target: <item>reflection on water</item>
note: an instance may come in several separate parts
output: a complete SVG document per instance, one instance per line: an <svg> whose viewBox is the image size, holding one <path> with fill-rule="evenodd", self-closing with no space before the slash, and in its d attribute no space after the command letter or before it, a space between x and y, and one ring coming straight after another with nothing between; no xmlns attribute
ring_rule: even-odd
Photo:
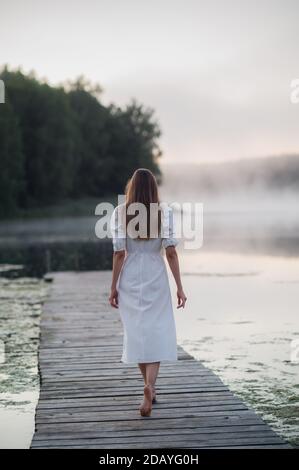
<svg viewBox="0 0 299 470"><path fill-rule="evenodd" d="M299 445L299 394L298 387L299 363L291 362L292 340L298 338L299 229L298 191L280 187L279 181L283 181L281 169L277 171L277 177L270 189L263 184L263 175L271 175L271 161L261 170L258 178L248 170L250 163L241 161L239 165L207 166L208 172L202 173L204 167L182 166L180 170L174 165L164 169L165 178L162 194L166 200L181 201L201 201L204 208L204 244L200 252L182 252L181 263L188 304L185 310L176 312L178 335L184 347L218 373L227 384L251 406L255 408L273 427L294 445Z"/></svg>
<svg viewBox="0 0 299 470"><path fill-rule="evenodd" d="M192 354L211 368L250 406L256 409L276 430L294 445L299 445L299 394L298 385L299 363L291 362L292 340L299 338L298 317L298 300L299 258L290 258L224 253L201 250L197 253L181 252L181 266L183 274L183 281L188 301L188 307L183 311L176 311L177 330L180 343ZM175 299L175 289L172 281L173 294Z"/></svg>
<svg viewBox="0 0 299 470"><path fill-rule="evenodd" d="M37 363L37 352L39 336L39 320L42 301L46 293L46 286L43 280L31 278L23 278L11 280L0 277L0 339L4 347L5 356L0 365L0 448L24 448L29 447L34 427L34 411L38 397L39 385Z"/></svg>
<svg viewBox="0 0 299 470"><path fill-rule="evenodd" d="M112 244L110 239L97 239L95 235L95 227L98 217L67 217L63 218L0 222L0 263L10 263L24 265L24 275L40 276L49 271L76 270L88 270L111 269ZM204 212L204 251L239 253L246 255L254 254L290 257L299 257L299 214L287 212L260 212L237 213L231 212Z"/></svg>
<svg viewBox="0 0 299 470"><path fill-rule="evenodd" d="M83 271L111 269L112 265L111 259L112 249L111 239L105 239L101 240L96 238L95 231L96 217L66 217L64 218L42 219L4 222L0 222L0 263L7 263L20 264L24 266L24 275L29 276L41 276L47 272L52 271L77 270Z"/></svg>

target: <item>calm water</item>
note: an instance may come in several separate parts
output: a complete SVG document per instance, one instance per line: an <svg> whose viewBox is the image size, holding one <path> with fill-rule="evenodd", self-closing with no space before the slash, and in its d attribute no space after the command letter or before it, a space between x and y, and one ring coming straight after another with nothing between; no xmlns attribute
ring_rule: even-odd
<svg viewBox="0 0 299 470"><path fill-rule="evenodd" d="M176 310L176 316L178 339L185 349L212 369L249 405L257 410L279 434L285 437L294 445L299 445L299 356L292 358L294 347L293 340L299 340L298 313L299 260L280 257L245 255L212 252L201 254L197 256L185 254L181 256L181 263L184 285L188 299L188 306L184 311ZM172 281L173 296L175 296L175 289Z"/></svg>
<svg viewBox="0 0 299 470"><path fill-rule="evenodd" d="M34 413L39 391L39 382L37 364L37 352L39 337L39 321L42 302L46 294L46 285L42 280L31 278L7 279L0 277L0 331L1 349L0 380L0 448L29 448L34 428ZM3 343L5 343L5 358L3 358Z"/></svg>
<svg viewBox="0 0 299 470"><path fill-rule="evenodd" d="M179 342L191 353L220 375L224 382L250 405L256 409L279 433L295 444L299 445L299 394L298 379L299 365L292 351L293 340L299 339L298 315L299 259L299 226L297 214L252 214L248 213L228 214L215 213L204 218L204 245L201 250L188 252L180 249L181 268L188 301L187 309L175 311ZM38 278L5 279L0 277L0 325L1 337L6 343L6 362L0 365L0 447L28 447L33 430L34 410L38 395L37 357L39 318L42 301L46 293L47 285ZM27 263L30 273L43 273L49 264L52 269L109 269L111 265L111 246L102 246L94 240L93 228L97 218L91 217L73 219L34 221L0 226L0 262ZM170 281L175 301L174 282Z"/></svg>

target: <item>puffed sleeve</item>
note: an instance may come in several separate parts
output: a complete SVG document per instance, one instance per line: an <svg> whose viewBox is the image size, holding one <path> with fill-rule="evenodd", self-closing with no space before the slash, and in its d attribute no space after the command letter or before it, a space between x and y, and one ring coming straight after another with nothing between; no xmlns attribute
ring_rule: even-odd
<svg viewBox="0 0 299 470"><path fill-rule="evenodd" d="M119 204L114 210L111 217L110 223L111 235L112 235L113 251L121 251L126 249L126 239L125 220L124 216L125 216L124 206Z"/></svg>
<svg viewBox="0 0 299 470"><path fill-rule="evenodd" d="M163 208L162 215L162 245L165 249L169 246L175 246L178 244L178 240L175 236L174 225L174 217L172 208L169 206Z"/></svg>

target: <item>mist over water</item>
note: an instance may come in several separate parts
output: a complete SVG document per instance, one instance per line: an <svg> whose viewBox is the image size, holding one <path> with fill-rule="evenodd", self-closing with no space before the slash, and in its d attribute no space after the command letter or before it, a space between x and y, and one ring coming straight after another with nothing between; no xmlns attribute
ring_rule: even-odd
<svg viewBox="0 0 299 470"><path fill-rule="evenodd" d="M250 212L254 213L267 212L274 214L280 212L298 219L299 185L299 175L296 181L286 181L286 176L278 178L275 174L273 178L262 176L257 169L254 173L251 168L252 162L244 167L244 162L230 162L225 164L204 164L200 165L192 164L162 165L163 177L163 184L161 192L164 197L174 201L188 201L193 202L198 201L203 202L206 212ZM289 168L288 173L290 180L292 168ZM296 158L298 169L299 174L299 158Z"/></svg>
<svg viewBox="0 0 299 470"><path fill-rule="evenodd" d="M273 183L262 184L261 180L251 178L240 171L235 168L232 175L232 164L188 165L163 165L164 181L161 191L162 199L171 202L199 202L203 204L204 241L202 250L222 250L241 252L254 252L267 254L289 256L299 256L299 185L297 190L293 187L289 188L285 184L275 187ZM243 187L239 184L238 176L244 183ZM221 173L217 167L221 166Z"/></svg>
<svg viewBox="0 0 299 470"><path fill-rule="evenodd" d="M176 291L173 278L169 272L179 343L194 356L216 372L231 389L266 419L277 431L294 445L299 445L299 400L298 389L299 363L292 361L292 341L299 339L298 314L299 259L299 212L297 206L299 192L291 182L291 174L296 174L295 168L287 172L274 186L275 176L257 177L264 172L238 164L215 165L163 165L164 185L160 188L161 200L169 202L203 202L203 246L197 250L185 250L183 240L179 240L180 264L184 288L188 299L185 311L175 309ZM98 218L92 209L79 217L71 216L2 221L0 225L0 258L14 277L19 265L26 266L23 275L40 276L47 271L111 269L111 240L101 241L96 238L94 230ZM21 430L18 442L23 447L28 446L33 424L33 413L38 391L36 368L37 361L35 335L45 287L40 279L22 277L15 280L3 280L0 304L3 322L11 324L14 332L9 340L32 345L30 365L21 350L9 356L2 379L0 414L4 427L17 413ZM15 443L15 434L12 430L6 433L8 443ZM20 319L21 313L27 326L26 332ZM36 305L36 310L32 313L32 304Z"/></svg>
<svg viewBox="0 0 299 470"><path fill-rule="evenodd" d="M164 166L164 184L161 190L161 199L171 202L203 202L203 246L197 250L186 250L182 239L178 246L184 288L188 299L185 311L175 311L178 337L181 344L193 355L215 371L231 389L268 421L275 430L295 446L299 446L299 396L298 392L299 362L292 360L292 346L299 337L298 312L299 262L299 230L298 191L285 185L263 184L257 179L250 179L250 184L244 184L247 178L239 171L243 186L238 183L238 167L232 177L232 165L221 165L221 172L217 165L202 166L186 165ZM170 275L173 298L176 299L176 289Z"/></svg>

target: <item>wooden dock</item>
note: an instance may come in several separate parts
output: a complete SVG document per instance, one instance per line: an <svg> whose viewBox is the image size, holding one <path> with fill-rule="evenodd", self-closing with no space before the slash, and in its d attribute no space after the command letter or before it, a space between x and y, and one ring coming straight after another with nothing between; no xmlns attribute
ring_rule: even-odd
<svg viewBox="0 0 299 470"><path fill-rule="evenodd" d="M41 381L40 397L36 411L36 428L30 448L93 448L97 449L170 448L291 448L258 416L230 391L214 373L179 347L179 362L161 364L157 387L158 403L154 405L151 418L141 418L137 410L142 399L143 383L139 371L135 365L125 365L120 362L122 342L122 328L118 311L110 307L108 300L111 272L55 273L48 297L42 312L39 357L39 365Z"/></svg>

